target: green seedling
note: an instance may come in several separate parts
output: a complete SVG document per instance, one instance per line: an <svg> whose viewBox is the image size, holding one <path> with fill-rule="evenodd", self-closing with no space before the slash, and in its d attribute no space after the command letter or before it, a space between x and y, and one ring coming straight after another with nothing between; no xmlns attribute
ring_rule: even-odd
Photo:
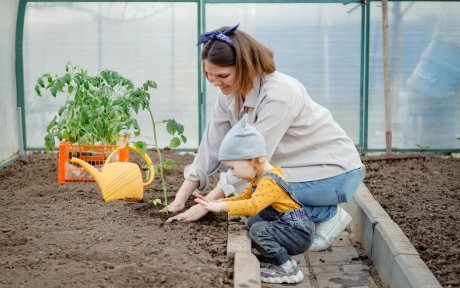
<svg viewBox="0 0 460 288"><path fill-rule="evenodd" d="M147 110L150 116L153 130L153 144L154 148L158 154L159 163L154 166L154 171L160 177L164 198L162 202L160 199L155 199L150 202L154 205L161 204L165 207L164 211L168 212L167 205L168 207L168 191L165 178L165 172L170 171L176 162L173 160L167 159L163 159L158 143L157 130L159 125L165 125L167 133L171 136L169 147L172 148L178 148L182 143L186 143L187 139L184 134L184 126L172 119L158 121L155 121L150 105L150 95L149 90L152 88L158 88L155 82L149 80L143 84L141 88L136 89L134 92L135 96L133 99L137 99L136 105L137 109L141 108ZM133 143L137 148L145 153L147 145L144 141L137 141Z"/></svg>

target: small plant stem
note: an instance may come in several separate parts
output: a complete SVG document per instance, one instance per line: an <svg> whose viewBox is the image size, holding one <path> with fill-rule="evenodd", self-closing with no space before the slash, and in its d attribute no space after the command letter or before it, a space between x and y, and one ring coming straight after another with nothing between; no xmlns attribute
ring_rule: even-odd
<svg viewBox="0 0 460 288"><path fill-rule="evenodd" d="M154 120L153 115L150 109L150 107L146 107L149 112L152 123L153 124L154 144L158 154L159 160L159 165L158 165L160 176L163 191L164 195L164 204L166 213L168 213L168 208L167 189L163 171L163 162L160 150L158 146L157 139L156 128L156 124Z"/></svg>

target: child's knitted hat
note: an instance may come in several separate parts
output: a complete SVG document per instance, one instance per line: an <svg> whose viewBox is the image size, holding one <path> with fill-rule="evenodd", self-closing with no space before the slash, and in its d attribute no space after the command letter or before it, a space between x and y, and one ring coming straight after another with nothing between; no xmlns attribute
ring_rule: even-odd
<svg viewBox="0 0 460 288"><path fill-rule="evenodd" d="M249 124L247 122L248 115L246 113L240 121L233 126L228 132L224 138L220 147L218 158L219 161L228 160L240 160L251 159L264 156L266 155L265 144L264 138L262 134Z"/></svg>

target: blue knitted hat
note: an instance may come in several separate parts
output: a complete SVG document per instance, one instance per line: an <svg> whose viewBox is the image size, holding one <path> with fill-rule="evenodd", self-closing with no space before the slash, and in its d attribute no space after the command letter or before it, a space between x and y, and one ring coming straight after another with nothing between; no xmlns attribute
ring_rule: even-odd
<svg viewBox="0 0 460 288"><path fill-rule="evenodd" d="M264 138L262 134L249 124L247 122L248 115L246 113L240 121L233 126L228 132L224 138L220 147L218 158L219 161L228 160L240 160L251 159L264 156L266 155L265 144Z"/></svg>

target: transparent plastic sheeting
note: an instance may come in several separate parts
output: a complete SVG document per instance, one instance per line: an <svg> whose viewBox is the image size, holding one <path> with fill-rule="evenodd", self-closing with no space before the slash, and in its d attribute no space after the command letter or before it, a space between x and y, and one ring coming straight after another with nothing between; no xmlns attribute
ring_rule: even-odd
<svg viewBox="0 0 460 288"><path fill-rule="evenodd" d="M198 61L196 43L196 4L192 3L29 3L26 14L24 51L27 137L28 147L42 147L45 126L65 99L54 99L50 97L39 98L34 93L33 87L38 76L45 72L62 73L68 61L86 67L92 74L106 67L115 70L138 83L150 78L158 83L158 89L153 95L153 106L157 119L173 118L184 124L189 141L186 146L192 148L198 147L197 66ZM315 4L206 4L206 31L225 25L240 23L240 28L252 34L274 51L278 70L296 77L305 84L313 99L328 107L355 142L359 142L360 20L360 9L350 11L353 6L338 4L323 5ZM210 117L217 93L216 88L207 84L207 117ZM140 115L142 132L151 135L150 120L144 115ZM161 139L169 138L160 134Z"/></svg>
<svg viewBox="0 0 460 288"><path fill-rule="evenodd" d="M117 71L136 85L141 85L147 80L154 80L158 86L151 94L151 106L156 121L173 118L184 125L189 142L181 148L198 147L198 131L197 88L198 76L196 38L197 8L195 3L90 3L66 2L64 3L28 3L25 16L24 39L24 70L27 141L28 148L43 147L46 126L64 102L65 94L53 99L50 95L43 97L36 96L34 89L37 78L46 72L59 75L65 74L65 64L69 62L87 69L90 75L94 75L105 69ZM138 118L144 138L140 139L153 144L153 132L150 117L146 112L139 114ZM161 147L166 146L170 138L161 127L158 132Z"/></svg>
<svg viewBox="0 0 460 288"><path fill-rule="evenodd" d="M355 9L356 5L344 5L340 3L322 4L301 4L206 4L206 20L207 30L215 29L221 26L240 23L241 29L255 37L267 46L274 52L277 70L294 77L304 84L312 99L329 109L334 117L346 131L355 143L359 142L360 83L361 9ZM216 94L216 88L207 83L207 114L211 113Z"/></svg>
<svg viewBox="0 0 460 288"><path fill-rule="evenodd" d="M103 69L115 70L139 85L147 79L157 81L158 89L152 93L152 107L157 120L172 118L185 125L185 133L189 140L185 148L198 148L198 58L196 44L197 3L127 3L36 2L27 4L24 35L24 69L27 148L42 147L47 123L66 99L49 97L40 98L35 95L34 88L37 77L46 72L62 74L67 62L78 64L94 74ZM339 3L275 3L205 4L206 30L239 23L241 28L254 36L274 51L278 71L297 77L305 86L314 100L330 109L334 117L347 132L356 144L360 144L360 99L361 9L359 4L343 5ZM433 149L460 148L459 113L458 53L460 21L454 14L460 7L460 2L393 2L389 2L391 89L393 112L393 146L397 148L410 148L425 147ZM371 2L370 31L369 106L368 149L385 149L381 7L379 3ZM207 83L206 114L209 120L217 93L216 88ZM150 141L153 134L148 114L140 114L139 119L145 140ZM169 138L160 128L160 146L166 145Z"/></svg>
<svg viewBox="0 0 460 288"><path fill-rule="evenodd" d="M457 14L460 9L460 2L398 2L394 1L389 3L388 11L389 15L389 39L392 109L393 147L400 148L443 149L460 149L460 140L455 139L460 136L460 19ZM380 3L371 1L370 60L369 108L369 148L379 148L384 147L384 97L383 76L381 10Z"/></svg>

